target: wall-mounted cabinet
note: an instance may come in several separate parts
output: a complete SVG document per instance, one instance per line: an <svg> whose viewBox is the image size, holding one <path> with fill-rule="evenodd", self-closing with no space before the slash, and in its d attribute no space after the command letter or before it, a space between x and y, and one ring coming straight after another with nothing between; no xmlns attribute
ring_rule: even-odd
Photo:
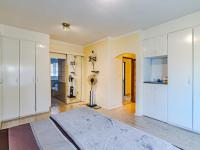
<svg viewBox="0 0 200 150"><path fill-rule="evenodd" d="M167 56L168 53L167 48L167 35L160 35L162 36L152 37L154 38L145 39L143 42L143 47L144 53L143 51L144 57L154 57L163 56Z"/></svg>

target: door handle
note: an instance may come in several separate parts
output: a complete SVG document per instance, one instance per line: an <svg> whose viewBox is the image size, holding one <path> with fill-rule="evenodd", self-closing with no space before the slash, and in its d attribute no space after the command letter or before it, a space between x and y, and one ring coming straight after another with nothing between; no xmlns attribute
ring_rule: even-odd
<svg viewBox="0 0 200 150"><path fill-rule="evenodd" d="M191 79L189 77L187 83L188 81L188 85L191 85Z"/></svg>

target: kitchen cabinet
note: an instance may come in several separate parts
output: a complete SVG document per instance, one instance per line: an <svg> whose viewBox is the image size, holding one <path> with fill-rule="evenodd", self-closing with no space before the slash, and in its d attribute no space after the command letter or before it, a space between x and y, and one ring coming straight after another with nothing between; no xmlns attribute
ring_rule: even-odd
<svg viewBox="0 0 200 150"><path fill-rule="evenodd" d="M19 97L19 40L5 37L3 37L2 40L3 60L3 120L8 120L16 118L20 117L19 116L19 102L20 104Z"/></svg>
<svg viewBox="0 0 200 150"><path fill-rule="evenodd" d="M168 80L169 78L168 85L168 122L175 125L188 129L192 129L192 117L193 111L192 92L192 84L193 78L192 80L193 72L193 55L192 34L192 29L186 29L184 30L183 30L171 33L168 36Z"/></svg>
<svg viewBox="0 0 200 150"><path fill-rule="evenodd" d="M144 115L152 118L157 119L164 122L167 122L167 85L163 84L158 84L144 83L144 106L143 111L144 109Z"/></svg>
<svg viewBox="0 0 200 150"><path fill-rule="evenodd" d="M143 42L144 52L144 57L153 57L166 56L168 54L167 49L167 35L163 35L155 37L149 39L145 39Z"/></svg>
<svg viewBox="0 0 200 150"><path fill-rule="evenodd" d="M36 113L39 113L48 112L50 108L51 103L51 99L50 94L51 96L50 83L50 66L49 49L48 44L36 42Z"/></svg>
<svg viewBox="0 0 200 150"><path fill-rule="evenodd" d="M200 27L196 27L195 29L194 27L194 40L195 38L194 45L194 68L194 76L193 83L194 81L193 90L194 90L193 93L194 94L193 97L193 127L194 131L196 131L200 133Z"/></svg>
<svg viewBox="0 0 200 150"><path fill-rule="evenodd" d="M35 43L34 41L20 40L20 117L21 117L27 116L35 114Z"/></svg>

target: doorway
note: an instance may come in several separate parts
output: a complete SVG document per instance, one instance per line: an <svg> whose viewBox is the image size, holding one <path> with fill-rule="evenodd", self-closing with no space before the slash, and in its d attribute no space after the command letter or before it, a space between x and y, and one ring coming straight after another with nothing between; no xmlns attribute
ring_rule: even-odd
<svg viewBox="0 0 200 150"><path fill-rule="evenodd" d="M122 102L124 106L129 112L134 113L135 113L136 94L136 57L131 56L133 57L122 56L122 93L123 99L122 97Z"/></svg>
<svg viewBox="0 0 200 150"><path fill-rule="evenodd" d="M81 56L74 55L68 54L54 53L50 53L51 75L51 103L52 109L62 106L63 107L71 103L76 103L82 101L82 77L83 57Z"/></svg>
<svg viewBox="0 0 200 150"><path fill-rule="evenodd" d="M62 58L51 58L51 91L52 103L51 101L52 106L58 105L59 102L57 101L61 101L63 102L65 101L66 89L66 74L65 76L66 69L65 65L66 63L66 59Z"/></svg>

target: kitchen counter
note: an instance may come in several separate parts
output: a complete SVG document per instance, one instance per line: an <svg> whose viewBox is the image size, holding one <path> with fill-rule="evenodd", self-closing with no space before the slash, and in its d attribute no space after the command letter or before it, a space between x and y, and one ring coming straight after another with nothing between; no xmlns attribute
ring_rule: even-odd
<svg viewBox="0 0 200 150"><path fill-rule="evenodd" d="M146 81L143 83L154 84L162 84L167 85L167 83L165 83L161 81L162 82L154 81Z"/></svg>

